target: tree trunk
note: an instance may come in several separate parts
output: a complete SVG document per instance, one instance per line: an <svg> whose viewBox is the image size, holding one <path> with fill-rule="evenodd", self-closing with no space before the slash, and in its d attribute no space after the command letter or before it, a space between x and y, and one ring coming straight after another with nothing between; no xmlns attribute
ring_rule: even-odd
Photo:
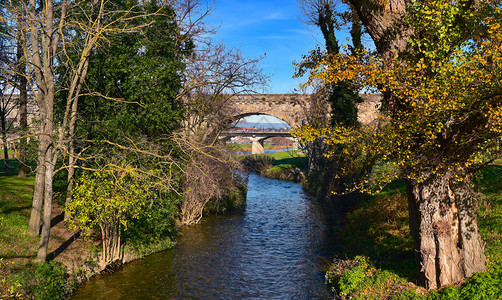
<svg viewBox="0 0 502 300"><path fill-rule="evenodd" d="M462 181L455 180L451 174L447 173L441 176L435 175L420 183L413 180L407 180L407 189L409 202L410 230L414 240L414 246L420 273L419 278L419 283L429 289L435 289L458 283L477 272L485 272L485 263L484 246L479 233L474 205L476 197L470 187L471 181L467 178Z"/></svg>
<svg viewBox="0 0 502 300"><path fill-rule="evenodd" d="M4 157L4 163L7 168L10 168L9 163L9 159L7 143L6 121L6 110L4 110L3 113L0 114L0 127L2 136Z"/></svg>
<svg viewBox="0 0 502 300"><path fill-rule="evenodd" d="M19 66L17 71L19 80L18 84L19 96L19 126L21 131L21 135L19 151L19 170L18 177L22 178L26 177L28 172L27 165L26 155L27 139L25 135L28 127L27 120L27 83L25 62L24 57L22 44L21 46L18 42L17 51L17 58Z"/></svg>
<svg viewBox="0 0 502 300"><path fill-rule="evenodd" d="M29 226L29 235L37 235L40 233L41 217L43 201L44 194L45 178L45 154L47 150L47 145L45 139L41 137L38 152L37 166L36 173L33 198Z"/></svg>
<svg viewBox="0 0 502 300"><path fill-rule="evenodd" d="M43 224L38 252L37 256L36 261L45 261L47 256L51 225L52 205L53 192L52 185L53 178L54 172L54 165L52 162L52 151L53 153L52 147L47 150L45 166L44 191L43 195L44 201Z"/></svg>

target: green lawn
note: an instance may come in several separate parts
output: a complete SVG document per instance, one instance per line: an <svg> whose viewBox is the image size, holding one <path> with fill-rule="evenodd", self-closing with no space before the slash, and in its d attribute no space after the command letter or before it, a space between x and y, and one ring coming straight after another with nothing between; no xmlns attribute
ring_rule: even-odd
<svg viewBox="0 0 502 300"><path fill-rule="evenodd" d="M30 244L38 238L33 238L28 235L28 222L29 218L33 193L34 176L30 176L25 178L17 178L18 165L17 161L10 160L11 169L7 169L2 160L0 163L0 241L0 257L5 259L33 255L26 243Z"/></svg>
<svg viewBox="0 0 502 300"><path fill-rule="evenodd" d="M36 246L40 237L33 237L28 234L28 224L30 213L32 200L34 181L34 176L23 178L17 178L18 166L18 162L14 160L10 161L11 169L6 168L3 159L0 163L0 298L6 295L12 295L18 292L20 287L19 283L16 279L16 274L23 271L27 263L30 263L36 254Z"/></svg>

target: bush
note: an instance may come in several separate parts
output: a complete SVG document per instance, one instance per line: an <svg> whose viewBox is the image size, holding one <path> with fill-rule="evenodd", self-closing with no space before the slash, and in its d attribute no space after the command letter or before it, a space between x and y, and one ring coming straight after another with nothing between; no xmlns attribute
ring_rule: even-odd
<svg viewBox="0 0 502 300"><path fill-rule="evenodd" d="M269 156L265 155L248 155L243 158L242 158L241 162L245 169L249 171L256 171L254 172L260 173L272 167L274 164L275 159Z"/></svg>
<svg viewBox="0 0 502 300"><path fill-rule="evenodd" d="M67 291L67 279L66 268L62 264L52 261L51 262L41 263L36 264L35 269L35 284L33 288L33 292L35 299L39 299L43 300L46 299L51 300L64 299Z"/></svg>
<svg viewBox="0 0 502 300"><path fill-rule="evenodd" d="M496 299L502 299L502 268L498 266L495 270L483 273L477 273L471 278L463 288L459 287L449 287L439 291L431 292L428 299L433 300L451 300L449 299L457 300L473 300Z"/></svg>
<svg viewBox="0 0 502 300"><path fill-rule="evenodd" d="M474 275L466 286L461 290L460 297L462 299L480 300L483 299L502 299L502 268L500 266L493 271L484 273L479 273Z"/></svg>
<svg viewBox="0 0 502 300"><path fill-rule="evenodd" d="M340 296L351 299L398 299L400 300L409 299L413 300L424 299L424 296L416 292L416 287L394 273L387 270L378 269L371 263L369 258L365 256L357 256L352 260L335 260L326 275L326 282L333 285L333 291L338 290Z"/></svg>
<svg viewBox="0 0 502 300"><path fill-rule="evenodd" d="M152 253L170 248L175 244L172 241L176 232L175 226L175 222L178 212L179 197L175 195L166 194L161 197L153 197L151 205L139 214L137 218L129 220L128 227L123 233L123 239L134 253L142 257L146 256Z"/></svg>
<svg viewBox="0 0 502 300"><path fill-rule="evenodd" d="M357 266L345 272L341 277L339 282L340 292L341 296L348 296L360 290L361 286L364 282L366 277L366 269L362 266Z"/></svg>

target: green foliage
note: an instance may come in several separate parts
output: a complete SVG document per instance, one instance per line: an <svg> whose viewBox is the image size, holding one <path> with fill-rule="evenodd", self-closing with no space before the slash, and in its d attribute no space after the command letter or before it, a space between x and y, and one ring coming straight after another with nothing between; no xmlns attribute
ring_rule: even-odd
<svg viewBox="0 0 502 300"><path fill-rule="evenodd" d="M342 296L348 296L354 293L360 289L362 284L365 282L366 274L366 269L362 266L356 266L351 269L345 272L341 277L339 283L340 288Z"/></svg>
<svg viewBox="0 0 502 300"><path fill-rule="evenodd" d="M329 271L326 273L326 281L333 286L333 290L339 289L339 295L351 299L388 299L395 296L399 299L408 299L403 297L410 297L409 299L422 299L419 294L408 292L411 288L407 282L392 272L376 268L367 256L357 256L351 260L335 260ZM400 292L401 296L397 296Z"/></svg>
<svg viewBox="0 0 502 300"><path fill-rule="evenodd" d="M35 280L35 284L33 289L33 293L36 299L45 300L45 299L50 300L65 299L65 289L67 282L67 278L66 271L65 267L61 264L56 262L50 261L52 262L40 263L36 264Z"/></svg>
<svg viewBox="0 0 502 300"><path fill-rule="evenodd" d="M138 218L145 205L149 195L149 191L145 190L142 182L140 181L130 172L122 170L103 170L90 173L84 173L76 180L74 188L72 191L72 198L67 205L66 210L68 214L68 220L73 227L79 226L84 235L89 235L92 230L108 224L112 224L126 229L129 221Z"/></svg>
<svg viewBox="0 0 502 300"><path fill-rule="evenodd" d="M137 5L132 9L145 10L140 13L152 13L146 18L137 20L138 31L110 36L107 44L98 48L90 58L88 80L89 90L117 100L86 96L80 103L79 110L82 116L82 120L79 124L84 134L93 139L108 139L113 140L144 136L160 139L167 136L181 124L184 103L176 96L181 86L181 75L184 68L183 58L190 53L193 46L190 40L185 43L179 43L180 34L174 18L175 14L173 10L167 7L160 8L155 1L148 1L143 5ZM130 4L121 3L123 9L131 9ZM148 26L141 27L148 22Z"/></svg>
<svg viewBox="0 0 502 300"><path fill-rule="evenodd" d="M172 240L176 232L175 223L179 211L178 204L180 200L180 196L174 193L167 194L155 193L152 197L148 207L144 207L143 211L136 218L130 219L127 229L124 233L124 238L127 242L131 250L142 257L158 251L172 247L174 244Z"/></svg>
<svg viewBox="0 0 502 300"><path fill-rule="evenodd" d="M240 160L245 169L253 171L260 173L273 166L275 159L272 157L265 155L249 155L245 156Z"/></svg>
<svg viewBox="0 0 502 300"><path fill-rule="evenodd" d="M483 299L502 299L502 267L498 266L495 270L484 273L480 273L476 274L471 278L466 286L461 290L460 295L460 299L482 300Z"/></svg>

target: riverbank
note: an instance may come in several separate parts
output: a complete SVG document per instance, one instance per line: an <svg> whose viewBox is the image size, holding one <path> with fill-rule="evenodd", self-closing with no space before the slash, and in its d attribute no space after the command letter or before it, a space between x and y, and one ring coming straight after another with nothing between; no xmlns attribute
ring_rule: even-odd
<svg viewBox="0 0 502 300"><path fill-rule="evenodd" d="M300 183L305 179L305 171L307 167L308 159L305 155L296 150L287 151L257 155L248 155L237 157L239 159L247 170L256 172L262 176L269 178L295 182Z"/></svg>
<svg viewBox="0 0 502 300"><path fill-rule="evenodd" d="M78 230L71 230L65 225L61 208L55 200L52 217L51 237L48 248L50 263L34 263L38 249L39 237L27 234L33 194L34 176L23 178L17 178L17 161L11 159L10 163L11 169L7 169L2 162L0 169L0 298L39 299L62 299L72 291L83 280L98 272L97 267L98 241L94 239L82 240Z"/></svg>
<svg viewBox="0 0 502 300"><path fill-rule="evenodd" d="M93 233L89 238L83 239L80 235L79 230L71 230L64 220L62 208L57 202L57 194L54 198L53 207L51 233L48 249L48 263L34 263L38 248L39 236L32 237L28 233L28 227L35 179L33 175L25 178L17 178L18 163L16 160L10 160L10 168L6 168L2 161L0 167L0 299L65 299L80 283L101 272L112 272L117 265L111 266L112 269L101 270L98 265L101 241L99 235ZM121 265L173 247L175 243L174 236L167 236L155 242L144 245L139 249L133 249L126 246ZM243 206L245 202L245 189L238 190L235 195L230 195L218 203L218 207L207 206L205 213L212 214L218 211L229 211Z"/></svg>
<svg viewBox="0 0 502 300"><path fill-rule="evenodd" d="M334 251L329 226L319 204L304 193L302 187L296 183L265 178L251 171L248 177L247 205L243 211L230 214L224 217L210 215L197 225L183 227L176 246L172 249L155 254L129 264L119 269L110 276L97 276L82 285L72 297L72 300L105 299L226 299L331 299L332 295L324 283L324 272L326 265Z"/></svg>
<svg viewBox="0 0 502 300"><path fill-rule="evenodd" d="M345 256L335 259L325 279L333 285L333 289L342 297L353 299L494 299L502 299L502 195L500 191L502 184L502 165L491 165L486 167L477 175L476 187L481 196L478 205L478 223L485 245L485 252L487 256L487 271L476 275L463 284L446 288L440 291L428 292L414 284L418 272L413 251L413 244L408 225L408 211L405 187L403 181L395 181L380 193L362 200L345 218L346 224L338 230L341 242L345 247Z"/></svg>

